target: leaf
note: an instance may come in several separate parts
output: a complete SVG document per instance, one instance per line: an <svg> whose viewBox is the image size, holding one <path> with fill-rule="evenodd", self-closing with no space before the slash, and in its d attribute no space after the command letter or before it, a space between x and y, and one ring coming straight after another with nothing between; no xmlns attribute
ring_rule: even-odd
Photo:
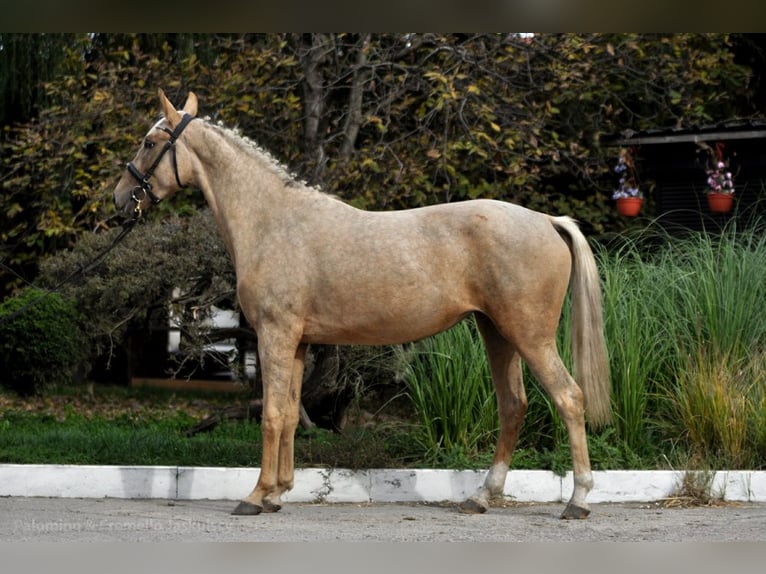
<svg viewBox="0 0 766 574"><path fill-rule="evenodd" d="M448 78L439 72L435 71L429 71L424 73L424 77L431 80L435 80L443 84L448 84Z"/></svg>
<svg viewBox="0 0 766 574"><path fill-rule="evenodd" d="M9 219L14 217L18 214L22 212L23 212L23 210L22 206L18 203L13 203L6 211L6 215Z"/></svg>

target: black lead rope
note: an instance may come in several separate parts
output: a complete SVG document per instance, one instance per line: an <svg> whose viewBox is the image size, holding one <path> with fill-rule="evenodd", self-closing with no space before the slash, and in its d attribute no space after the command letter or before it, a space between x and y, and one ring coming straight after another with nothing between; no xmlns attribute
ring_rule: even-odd
<svg viewBox="0 0 766 574"><path fill-rule="evenodd" d="M86 275L92 271L132 230L140 218L136 215L123 223L121 231L110 244L100 252L86 265L81 265L49 289L43 289L29 283L30 286L42 291L41 295L30 301L12 313L0 318L0 324L13 320L44 299L57 291L63 286L71 281L80 275ZM0 262L0 265L15 275L17 274L5 265Z"/></svg>

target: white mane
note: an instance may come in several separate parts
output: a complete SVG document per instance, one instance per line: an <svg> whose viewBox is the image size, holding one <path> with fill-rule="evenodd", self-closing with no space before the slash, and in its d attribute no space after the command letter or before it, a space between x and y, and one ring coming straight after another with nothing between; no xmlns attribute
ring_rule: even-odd
<svg viewBox="0 0 766 574"><path fill-rule="evenodd" d="M238 146L264 163L273 172L280 177L285 184L293 186L297 185L307 187L308 185L306 181L299 178L296 174L292 172L268 151L262 147L256 142L241 133L238 128L229 128L220 121L214 123L210 117L204 117L205 124L217 130L229 139L234 141Z"/></svg>

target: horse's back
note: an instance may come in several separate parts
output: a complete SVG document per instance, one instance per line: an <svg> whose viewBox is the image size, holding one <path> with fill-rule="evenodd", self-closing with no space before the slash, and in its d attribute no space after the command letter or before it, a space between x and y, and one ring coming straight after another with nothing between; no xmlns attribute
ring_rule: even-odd
<svg viewBox="0 0 766 574"><path fill-rule="evenodd" d="M514 205L490 200L476 200L393 212L369 212L341 207L337 214L318 214L313 237L294 238L290 252L284 255L291 263L279 265L279 269L290 269L282 289L289 291L291 303L305 322L305 340L312 342L394 343L421 338L447 328L472 311L491 315L543 297L562 298L568 281L569 263L568 249L546 215Z"/></svg>

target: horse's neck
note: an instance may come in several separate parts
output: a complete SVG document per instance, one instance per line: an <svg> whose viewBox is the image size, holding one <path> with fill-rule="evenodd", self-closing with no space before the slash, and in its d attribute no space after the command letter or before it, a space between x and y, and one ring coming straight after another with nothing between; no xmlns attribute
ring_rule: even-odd
<svg viewBox="0 0 766 574"><path fill-rule="evenodd" d="M258 245L261 234L268 228L266 221L274 218L277 212L285 209L287 204L295 200L293 190L286 187L283 177L278 170L270 165L270 159L255 152L247 152L238 142L230 141L230 137L206 126L206 132L194 148L198 161L196 183L203 193L218 224L230 254L237 264L237 253L252 252L253 247Z"/></svg>

